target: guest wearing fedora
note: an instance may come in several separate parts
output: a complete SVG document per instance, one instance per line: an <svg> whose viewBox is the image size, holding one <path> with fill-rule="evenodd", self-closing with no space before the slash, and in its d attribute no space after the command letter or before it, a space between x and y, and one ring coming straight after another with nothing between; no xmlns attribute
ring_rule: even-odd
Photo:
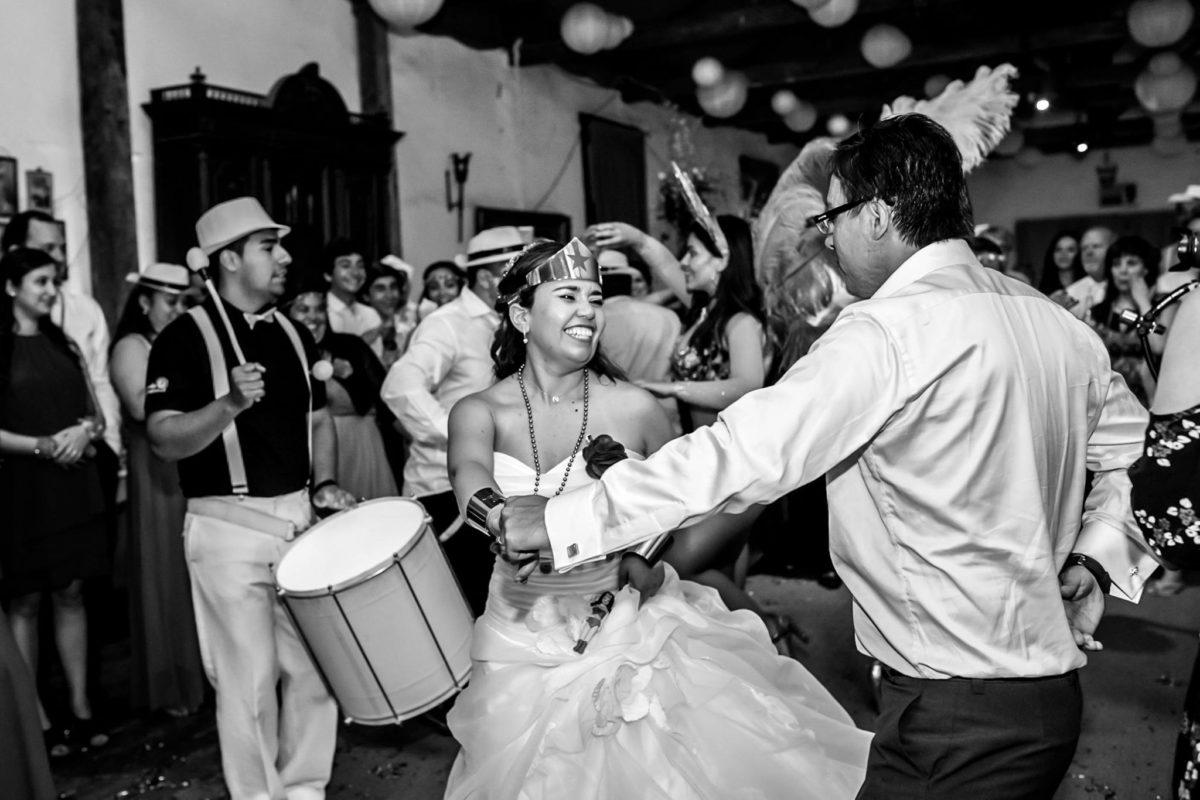
<svg viewBox="0 0 1200 800"><path fill-rule="evenodd" d="M368 269L363 291L366 301L379 315L382 320L380 335L370 347L386 369L391 367L407 348L408 341L418 322L418 307L416 302L408 300L413 267L398 257L390 254L381 259L378 265Z"/></svg>
<svg viewBox="0 0 1200 800"><path fill-rule="evenodd" d="M145 428L146 373L152 344L162 330L186 310L183 294L190 288L190 274L184 266L155 262L140 273L132 273L125 279L134 285L118 323L110 363L111 378L122 406L127 465L128 506L118 560L124 563L128 588L132 655L129 674L134 705L183 717L196 709L203 699L204 681L182 538L185 507L176 465L153 454Z"/></svg>
<svg viewBox="0 0 1200 800"><path fill-rule="evenodd" d="M495 379L490 350L499 319L495 307L498 297L499 278L508 261L524 248L531 236L515 227L507 226L484 230L470 239L467 254L461 265L467 272L467 289L424 319L412 335L407 352L390 368L381 395L413 440L404 471L404 492L419 499L431 516L451 564L476 616L484 611L493 558L485 538L463 530L447 469L448 422L450 410L459 399L489 387Z"/></svg>
<svg viewBox="0 0 1200 800"><path fill-rule="evenodd" d="M158 457L178 462L181 489L188 502L183 532L203 664L217 696L217 725L225 780L233 799L321 799L330 775L336 737L337 709L276 595L270 567L281 559L292 539L312 524L313 508L347 508L354 499L335 483L336 434L327 409L324 385L310 376L318 355L310 333L273 308L284 289L289 257L280 240L290 229L273 221L255 198L245 197L220 203L203 214L196 223L199 252L189 253L189 260L208 260L219 277L219 299L210 298L169 325L154 341L148 366L145 402L148 435Z"/></svg>

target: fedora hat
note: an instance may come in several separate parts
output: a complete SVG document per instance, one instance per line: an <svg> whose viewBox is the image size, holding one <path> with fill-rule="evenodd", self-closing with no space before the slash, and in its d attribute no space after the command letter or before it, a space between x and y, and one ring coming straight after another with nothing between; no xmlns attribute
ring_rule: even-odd
<svg viewBox="0 0 1200 800"><path fill-rule="evenodd" d="M464 269L498 263L504 263L517 254L532 240L532 230L509 226L500 226L481 231L473 236L468 242L467 255L455 257L455 262Z"/></svg>
<svg viewBox="0 0 1200 800"><path fill-rule="evenodd" d="M240 197L217 204L204 213L195 223L198 245L206 255L210 255L243 237L258 231L274 229L282 236L290 232L290 227L274 222L257 199L252 197Z"/></svg>
<svg viewBox="0 0 1200 800"><path fill-rule="evenodd" d="M165 263L151 263L140 273L134 272L129 274L125 277L126 282L157 291L161 291L171 294L178 294L188 290L190 286L190 274L187 268L180 265Z"/></svg>

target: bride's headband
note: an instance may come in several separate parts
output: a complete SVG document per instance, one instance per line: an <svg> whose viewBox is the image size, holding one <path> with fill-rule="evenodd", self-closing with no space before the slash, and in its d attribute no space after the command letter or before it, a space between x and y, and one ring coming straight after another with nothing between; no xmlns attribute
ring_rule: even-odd
<svg viewBox="0 0 1200 800"><path fill-rule="evenodd" d="M675 176L681 186L685 200L693 217L707 233L715 245L722 258L729 259L729 247L726 239L717 222L698 194L690 177L676 162L672 160L671 165Z"/></svg>
<svg viewBox="0 0 1200 800"><path fill-rule="evenodd" d="M586 280L601 283L601 273L597 259L580 239L574 237L564 247L555 253L543 264L524 275L524 287L533 287L546 282L569 280ZM517 300L520 290L511 293L503 300L510 305ZM506 266L505 275L511 269L513 264L530 247L528 246Z"/></svg>

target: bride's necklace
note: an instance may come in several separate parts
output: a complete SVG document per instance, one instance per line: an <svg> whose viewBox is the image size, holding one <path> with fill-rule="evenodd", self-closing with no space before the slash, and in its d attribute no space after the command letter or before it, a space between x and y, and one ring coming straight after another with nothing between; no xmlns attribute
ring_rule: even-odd
<svg viewBox="0 0 1200 800"><path fill-rule="evenodd" d="M523 375L524 369L524 363L518 369L517 378L526 410L529 430L529 435L533 457L535 473L534 494L537 494L540 484L541 472L539 454L535 432L532 408ZM583 412L581 429L569 459L561 482L554 496L560 495L567 484L574 461L581 448L587 429L589 402L589 371L585 367L583 381Z"/></svg>

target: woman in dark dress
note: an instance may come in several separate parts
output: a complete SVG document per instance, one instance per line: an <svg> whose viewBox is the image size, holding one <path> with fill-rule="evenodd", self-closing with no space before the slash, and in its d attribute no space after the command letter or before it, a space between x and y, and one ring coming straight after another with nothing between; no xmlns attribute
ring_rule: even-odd
<svg viewBox="0 0 1200 800"><path fill-rule="evenodd" d="M157 334L185 310L183 295L191 286L187 268L178 265L152 264L142 273L129 275L127 280L136 284L118 323L110 363L110 378L121 400L128 469L127 477L128 495L126 563L129 574L132 667L130 674L134 705L164 711L173 716L185 716L200 706L205 686L182 536L185 501L180 489L176 464L159 459L152 451L145 430L146 371L151 344Z"/></svg>
<svg viewBox="0 0 1200 800"><path fill-rule="evenodd" d="M1200 391L1200 370L1196 370L1196 353L1200 345L1200 290L1185 296L1168 333L1158 385L1153 400L1143 456L1129 470L1134 515L1153 551L1168 565L1181 568L1200 568ZM1193 668L1184 706L1184 718L1177 742L1173 778L1176 799L1185 800L1200 799L1200 655Z"/></svg>
<svg viewBox="0 0 1200 800"><path fill-rule="evenodd" d="M55 638L70 694L67 708L71 721L64 727L52 727L43 705L41 722L53 755L66 755L68 744L102 746L108 737L96 726L87 692L87 621L82 588L84 579L105 575L108 570L104 515L105 506L93 442L103 435L103 423L76 348L48 316L58 296L54 260L42 251L20 248L7 252L0 261L5 294L0 304L0 452L5 460L0 470L0 508L4 508L5 524L0 525L0 569L3 573L3 592L10 602L11 625L16 643L32 674L37 674L38 624L43 595L49 594L53 609Z"/></svg>

